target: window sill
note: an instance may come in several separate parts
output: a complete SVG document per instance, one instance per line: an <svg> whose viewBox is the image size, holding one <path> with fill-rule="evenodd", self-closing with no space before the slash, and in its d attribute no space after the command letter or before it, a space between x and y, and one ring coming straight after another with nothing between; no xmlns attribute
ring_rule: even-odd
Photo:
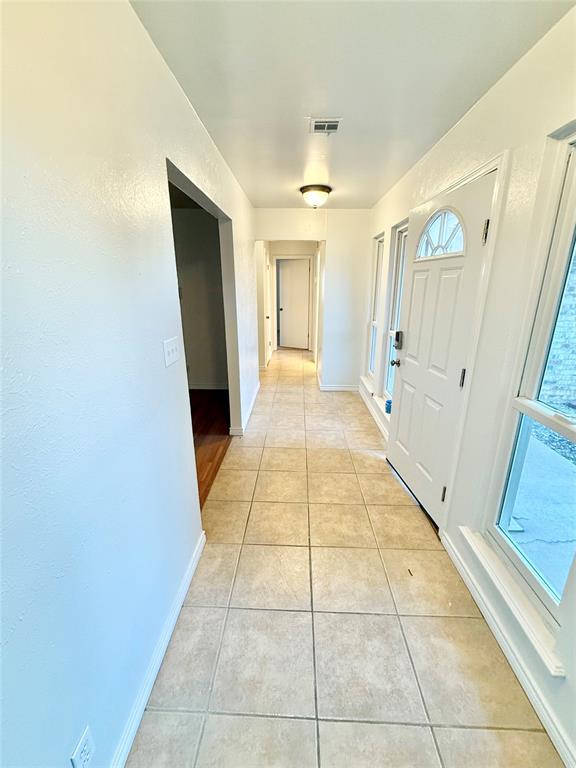
<svg viewBox="0 0 576 768"><path fill-rule="evenodd" d="M533 604L526 596L498 555L483 535L465 526L461 526L460 531L470 551L483 569L511 612L526 638L552 677L564 678L566 675L563 663L555 651L556 641L555 635L547 625Z"/></svg>
<svg viewBox="0 0 576 768"><path fill-rule="evenodd" d="M359 390L364 400L376 423L387 440L388 439L390 418L389 414L385 414L385 400L381 397L374 394L373 387L373 382L365 376L361 376Z"/></svg>

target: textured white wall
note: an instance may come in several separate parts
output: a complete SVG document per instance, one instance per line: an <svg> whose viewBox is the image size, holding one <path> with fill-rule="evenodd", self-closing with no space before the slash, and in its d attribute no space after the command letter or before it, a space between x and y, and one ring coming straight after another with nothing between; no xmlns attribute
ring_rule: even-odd
<svg viewBox="0 0 576 768"><path fill-rule="evenodd" d="M321 385L333 387L357 385L361 371L363 347L359 342L365 329L366 313L366 291L370 273L371 243L369 234L370 212L363 210L335 210L327 210L327 229L325 259L323 333Z"/></svg>
<svg viewBox="0 0 576 768"><path fill-rule="evenodd" d="M327 208L313 209L304 206L300 208L254 208L254 234L257 239L275 241L292 241L296 240L305 241L320 241L326 238Z"/></svg>
<svg viewBox="0 0 576 768"><path fill-rule="evenodd" d="M572 764L576 764L576 734L573 727L576 708L574 609L576 602L576 573L567 586L564 601L564 622L557 632L558 649L569 675L565 681L551 677L519 628L510 611L496 595L485 573L478 567L462 539L459 526L483 530L487 514L494 516L496 511L485 507L501 425L511 401L518 363L519 339L533 281L547 254L535 248L540 232L533 225L545 196L537 190L547 169L544 164L547 136L576 118L576 10L572 10L475 105L409 173L380 200L373 210L371 236L384 232L389 245L391 228L406 218L411 209L506 150L510 154L504 210L498 230L491 233L496 239L495 252L462 445L459 452L458 472L453 490L447 531L458 553L473 573L479 588L491 597L491 608L525 669L541 704L557 727L555 737L559 746L572 754Z"/></svg>
<svg viewBox="0 0 576 768"><path fill-rule="evenodd" d="M3 443L3 766L65 766L86 723L90 723L96 743L98 766L109 765L161 632L201 534L184 358L168 369L164 366L162 340L181 334L166 168L167 156L233 220L243 419L257 387L256 279L253 258L251 206L128 3L4 3L3 7L3 188L6 198L3 214L3 350L4 356Z"/></svg>
<svg viewBox="0 0 576 768"><path fill-rule="evenodd" d="M224 312L218 221L205 211L186 209L176 209L172 212L183 330L189 389L227 389L228 381Z"/></svg>

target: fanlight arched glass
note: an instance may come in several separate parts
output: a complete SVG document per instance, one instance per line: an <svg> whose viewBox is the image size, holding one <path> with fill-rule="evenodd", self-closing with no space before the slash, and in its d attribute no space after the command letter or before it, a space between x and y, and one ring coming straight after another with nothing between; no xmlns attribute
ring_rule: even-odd
<svg viewBox="0 0 576 768"><path fill-rule="evenodd" d="M421 236L418 246L416 258L420 259L460 253L464 252L464 235L461 223L457 215L452 210L444 209L437 212L428 222Z"/></svg>

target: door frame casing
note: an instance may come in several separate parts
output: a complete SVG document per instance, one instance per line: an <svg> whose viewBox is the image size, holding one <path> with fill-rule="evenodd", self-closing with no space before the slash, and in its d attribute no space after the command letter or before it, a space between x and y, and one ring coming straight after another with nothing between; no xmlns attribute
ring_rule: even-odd
<svg viewBox="0 0 576 768"><path fill-rule="evenodd" d="M243 435L241 396L238 328L233 233L233 223L231 218L221 209L176 166L168 157L166 161L167 173L167 180L218 220L224 309L230 418L230 435ZM176 294L179 315L181 319L181 313L178 294ZM176 258L174 253L174 268L176 271ZM181 335L183 330L181 324Z"/></svg>
<svg viewBox="0 0 576 768"><path fill-rule="evenodd" d="M490 216L490 224L489 233L484 252L479 286L473 315L469 357L466 378L467 380L462 393L463 401L455 432L454 451L452 466L447 475L448 479L443 524L440 528L445 528L451 515L452 492L460 462L463 435L469 407L471 389L474 378L480 338L482 330L490 280L500 225L505 206L510 164L510 150L505 150L443 191L450 192L491 172L496 173Z"/></svg>
<svg viewBox="0 0 576 768"><path fill-rule="evenodd" d="M400 273L401 269L398 263L400 256L398 250L400 237L408 234L408 217L391 228L391 235L389 247L389 256L384 321L382 325L382 334L380 342L380 360L376 370L376 377L378 384L376 394L382 398L392 397L394 393L388 393L386 389L387 367L389 365L387 349L390 336L390 327L395 303L399 285L403 283L403 277ZM403 272L406 268L406 253L402 267ZM398 314L401 309L398 304Z"/></svg>
<svg viewBox="0 0 576 768"><path fill-rule="evenodd" d="M510 151L506 150L476 168L447 187L437 191L426 199L415 204L414 208L432 202L435 198L452 192L490 173L496 172L490 210L490 222L489 235L482 256L482 264L480 270L480 280L472 318L466 381L464 388L461 394L462 400L461 408L455 425L453 455L447 470L447 488L443 512L437 521L440 530L445 529L451 514L452 492L459 467L464 428L469 408L471 387L474 377L479 341L481 334L490 278L499 228L505 202L510 163Z"/></svg>
<svg viewBox="0 0 576 768"><path fill-rule="evenodd" d="M305 347L295 347L295 349L311 350L312 346L312 339L311 332L313 323L312 312L313 293L312 288L312 279L313 257L304 254L300 257L291 255L286 256L282 255L277 255L274 260L276 272L276 299L277 347L281 347L280 339L281 335L280 310L280 302L281 282L279 278L281 267L280 262L291 262L300 261L307 262L308 268L308 297L306 309L307 315L306 331L307 337Z"/></svg>
<svg viewBox="0 0 576 768"><path fill-rule="evenodd" d="M269 250L270 269L268 273L269 283L272 352L278 350L278 328L277 317L278 313L277 296L277 261L283 259L307 259L310 266L309 273L308 350L317 353L318 341L318 327L320 307L319 280L319 257L322 241L309 241L295 240L293 241L281 241L295 243L294 252L274 253L272 246L276 241L264 241ZM304 242L315 242L314 251L298 253L298 244Z"/></svg>

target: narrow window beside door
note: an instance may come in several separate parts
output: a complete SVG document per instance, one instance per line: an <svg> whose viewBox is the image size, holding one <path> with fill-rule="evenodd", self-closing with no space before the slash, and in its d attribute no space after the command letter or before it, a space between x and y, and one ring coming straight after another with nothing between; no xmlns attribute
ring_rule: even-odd
<svg viewBox="0 0 576 768"><path fill-rule="evenodd" d="M391 289L389 306L388 333L386 340L384 367L385 375L385 396L391 400L393 393L396 367L390 364L395 356L394 340L396 331L400 330L400 312L405 261L408 231L405 227L396 231L396 237L394 253L394 261L391 274Z"/></svg>
<svg viewBox="0 0 576 768"><path fill-rule="evenodd" d="M369 330L369 345L368 368L368 375L373 376L376 364L376 359L378 328L377 320L379 304L382 265L384 241L380 239L377 244L374 271L373 286L371 308L371 316Z"/></svg>

